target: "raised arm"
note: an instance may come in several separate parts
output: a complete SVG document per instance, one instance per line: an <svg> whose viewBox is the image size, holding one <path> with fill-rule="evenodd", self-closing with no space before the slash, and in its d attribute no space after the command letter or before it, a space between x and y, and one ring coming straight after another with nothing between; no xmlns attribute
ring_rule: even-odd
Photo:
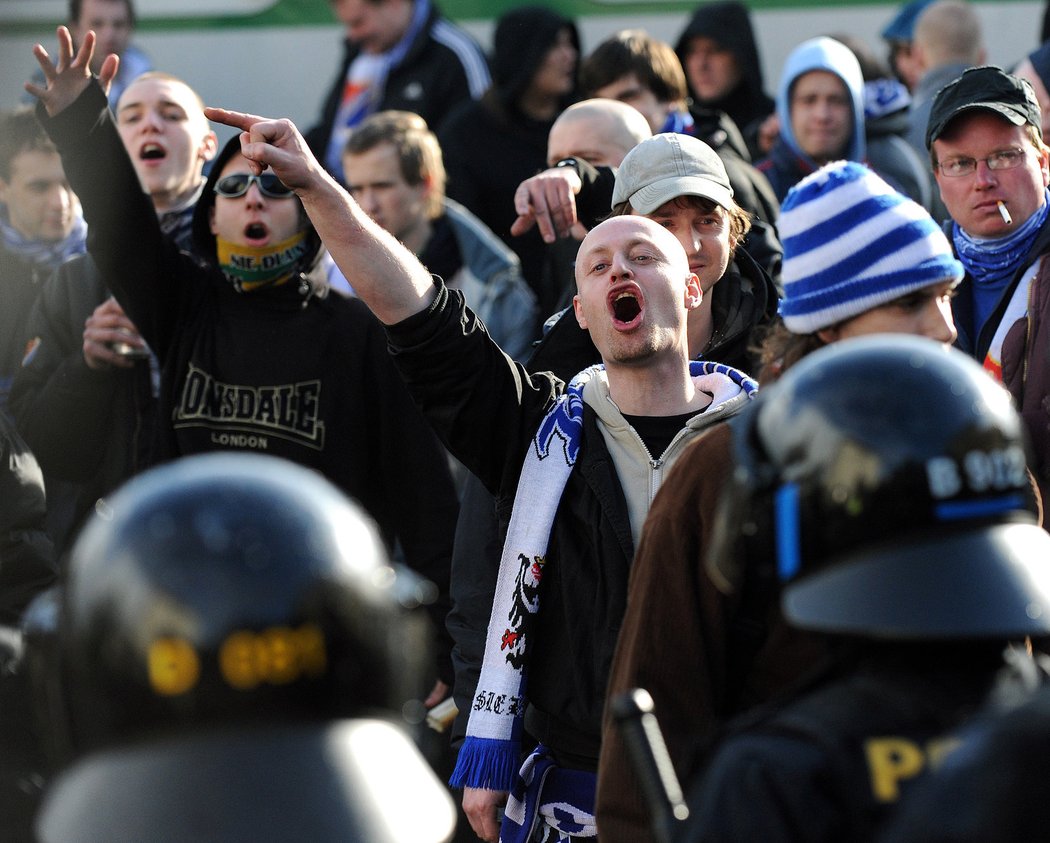
<svg viewBox="0 0 1050 843"><path fill-rule="evenodd" d="M286 119L275 120L217 108L205 108L207 118L241 130L241 152L258 174L270 166L278 177L299 196L316 230L338 266L359 296L383 323L393 324L426 308L434 298L435 290L430 274L414 255L394 237L372 221L346 191L323 169L292 122Z"/></svg>

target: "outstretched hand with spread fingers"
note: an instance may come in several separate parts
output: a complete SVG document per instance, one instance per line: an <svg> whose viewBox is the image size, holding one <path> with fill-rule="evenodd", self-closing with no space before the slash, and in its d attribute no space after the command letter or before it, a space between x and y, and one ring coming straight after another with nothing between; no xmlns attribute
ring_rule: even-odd
<svg viewBox="0 0 1050 843"><path fill-rule="evenodd" d="M41 87L30 82L25 83L25 90L42 101L49 116L55 116L74 102L92 82L91 62L94 52L96 37L93 31L88 32L78 50L74 53L72 36L66 26L58 26L57 31L57 56L54 65L46 49L40 43L34 46L33 51L45 78L45 85ZM110 85L119 68L119 57L111 53L104 61L98 76L98 81L104 92L108 93Z"/></svg>

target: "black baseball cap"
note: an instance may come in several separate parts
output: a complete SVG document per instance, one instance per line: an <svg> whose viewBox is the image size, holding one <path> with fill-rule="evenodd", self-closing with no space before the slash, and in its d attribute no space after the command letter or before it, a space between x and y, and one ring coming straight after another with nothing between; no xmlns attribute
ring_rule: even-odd
<svg viewBox="0 0 1050 843"><path fill-rule="evenodd" d="M983 66L968 69L959 77L941 89L935 96L928 121L925 140L927 149L942 134L948 123L964 110L983 109L995 112L1015 125L1029 124L1041 129L1041 117L1040 108L1030 83L1026 80L1008 73L995 66Z"/></svg>

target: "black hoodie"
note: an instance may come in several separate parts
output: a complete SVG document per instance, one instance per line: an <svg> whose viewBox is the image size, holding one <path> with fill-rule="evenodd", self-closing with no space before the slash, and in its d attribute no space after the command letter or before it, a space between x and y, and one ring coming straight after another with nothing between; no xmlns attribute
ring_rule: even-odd
<svg viewBox="0 0 1050 843"><path fill-rule="evenodd" d="M690 94L697 105L726 112L738 126L748 145L752 159L757 161L766 155L757 146L758 128L762 121L774 111L775 101L765 93L760 59L747 7L737 0L727 0L723 2L705 3L698 8L681 34L675 49L684 68L690 42L693 38L708 37L734 54L742 76L738 84L721 99L709 101L701 99L690 87Z"/></svg>
<svg viewBox="0 0 1050 843"><path fill-rule="evenodd" d="M494 83L480 102L468 102L452 113L438 133L448 177L447 195L472 211L521 258L523 276L534 290L540 287L546 248L536 228L516 238L508 232L516 217L512 196L520 183L546 167L547 136L554 119L538 120L524 115L517 104L562 30L567 29L578 52L579 36L572 21L548 9L530 6L511 10L502 16L496 28L491 64ZM568 107L576 94L567 94L560 107Z"/></svg>
<svg viewBox="0 0 1050 843"><path fill-rule="evenodd" d="M89 249L109 287L156 354L160 364L160 418L171 420L159 432L162 459L225 449L252 451L284 458L316 470L360 502L378 524L390 546L398 539L408 563L445 593L457 504L444 452L413 402L390 359L383 328L360 301L331 294L317 269L317 244L291 281L245 293L238 292L214 263L214 239L207 224L215 180L238 147L235 137L216 161L195 215L195 234L203 261L183 252L162 235L153 206L142 191L101 89L93 84L72 105L50 120L40 108L37 112L61 154L65 170L89 221Z"/></svg>

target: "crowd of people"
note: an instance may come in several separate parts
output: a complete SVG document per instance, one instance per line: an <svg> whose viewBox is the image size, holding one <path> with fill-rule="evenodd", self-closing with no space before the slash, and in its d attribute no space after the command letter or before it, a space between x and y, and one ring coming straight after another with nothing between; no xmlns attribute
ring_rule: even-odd
<svg viewBox="0 0 1050 843"><path fill-rule="evenodd" d="M1027 727L1039 742L1050 629L1050 541L1042 507L1050 491L1050 174L1050 39L1003 68L987 64L978 15L966 0L909 0L872 45L836 32L801 34L769 94L746 2L700 3L671 45L636 27L587 46L572 19L536 4L500 16L489 55L430 0L331 0L347 53L312 128L204 102L188 84L135 48L133 0L71 0L67 23L27 58L26 106L0 115L0 801L0 840L141 839L465 841L991 840L1034 836L1040 813L996 829L992 807L961 823L949 788L981 793L989 737ZM613 702L645 688L665 740L642 748L622 730ZM668 811L638 752L670 753L664 776L680 780L688 811ZM1019 744L995 756L996 771L1038 765ZM212 125L237 131L222 147ZM997 794L999 811L1025 811Z"/></svg>

